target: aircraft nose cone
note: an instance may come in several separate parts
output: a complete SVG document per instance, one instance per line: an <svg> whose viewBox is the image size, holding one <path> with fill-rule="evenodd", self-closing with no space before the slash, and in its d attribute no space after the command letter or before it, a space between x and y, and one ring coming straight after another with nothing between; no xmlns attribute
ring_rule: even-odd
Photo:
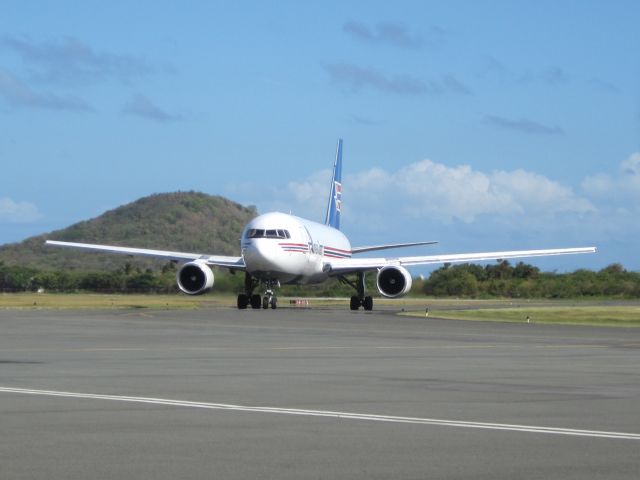
<svg viewBox="0 0 640 480"><path fill-rule="evenodd" d="M244 258L248 268L253 271L257 270L262 271L269 271L273 270L276 253L276 243L266 240L255 240L244 249Z"/></svg>

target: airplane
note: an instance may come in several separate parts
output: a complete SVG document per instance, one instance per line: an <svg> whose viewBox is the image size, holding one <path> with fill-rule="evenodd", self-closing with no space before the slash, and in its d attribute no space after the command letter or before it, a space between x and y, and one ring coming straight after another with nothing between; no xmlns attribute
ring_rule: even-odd
<svg viewBox="0 0 640 480"><path fill-rule="evenodd" d="M214 274L210 267L222 267L233 273L244 272L244 291L237 296L237 309L277 308L277 298L273 290L283 284L315 284L334 277L354 288L355 293L350 300L350 310L373 310L373 298L365 292L365 273L376 273L376 286L381 295L388 298L398 298L409 292L412 285L412 277L406 267L420 265L509 259L513 258L595 253L596 247L565 248L435 255L362 258L356 256L362 253L404 247L435 244L431 241L352 247L348 239L340 230L342 198L342 139L338 139L337 148L324 224L279 212L265 213L254 218L244 228L240 242L240 256L226 256L103 245L47 240L45 245L109 253L152 257L180 263L176 278L178 288L187 295L200 295L214 287ZM260 285L264 288L263 296L254 292Z"/></svg>

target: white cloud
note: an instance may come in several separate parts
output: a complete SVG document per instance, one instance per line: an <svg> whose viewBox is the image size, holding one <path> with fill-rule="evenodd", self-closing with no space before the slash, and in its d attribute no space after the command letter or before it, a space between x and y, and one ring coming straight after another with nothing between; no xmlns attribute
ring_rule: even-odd
<svg viewBox="0 0 640 480"><path fill-rule="evenodd" d="M535 173L522 170L485 172L474 170L470 165L461 165L452 167L429 160L423 160L403 167L392 173L376 167L344 177L344 197L343 212L351 223L371 224L372 219L396 219L400 216L416 220L449 223L456 221L467 223L498 217L514 221L530 222L535 220L542 222L559 215L583 215L595 212L596 208L585 198L579 196L569 187ZM324 213L331 171L324 170L315 173L303 180L289 182L285 189L268 189L261 192L270 200L260 202L260 211L287 204L297 214L311 218L321 218Z"/></svg>
<svg viewBox="0 0 640 480"><path fill-rule="evenodd" d="M287 188L293 195L296 202L316 202L319 200L318 193L324 191L328 192L331 178L331 170L324 170L315 173L306 179L301 181L293 181L288 183Z"/></svg>
<svg viewBox="0 0 640 480"><path fill-rule="evenodd" d="M640 250L637 239L640 235L640 224L637 220L640 213L640 152L635 152L619 163L618 168L611 172L601 172L588 177L583 180L581 186L585 195L598 205L598 215L586 225L582 226L595 243L602 245L601 252L603 256L608 255L607 264L613 261L621 262L634 268L638 268L638 258L640 258Z"/></svg>
<svg viewBox="0 0 640 480"><path fill-rule="evenodd" d="M41 218L42 216L38 209L34 204L27 202L16 202L9 198L5 197L0 199L0 222L15 223L28 223L33 222Z"/></svg>
<svg viewBox="0 0 640 480"><path fill-rule="evenodd" d="M595 211L594 206L587 200L578 196L569 188L538 174L523 170L484 172L478 171L467 165L451 167L428 160L424 160L409 165L393 173L387 173L377 168L357 174L345 182L345 196L352 195L356 203L365 197L371 198L371 192L381 200L380 204L388 203L392 207L400 206L401 211L415 218L429 219L447 222L458 220L469 223L475 221L484 216L494 215L505 216L534 215L547 217L563 213L584 214Z"/></svg>
<svg viewBox="0 0 640 480"><path fill-rule="evenodd" d="M635 184L640 180L640 152L636 152L631 155L625 160L621 162L620 169L622 174L632 179Z"/></svg>
<svg viewBox="0 0 640 480"><path fill-rule="evenodd" d="M614 182L610 175L602 173L597 174L593 175L586 178L582 181L582 188L588 193L592 195L601 196L605 195L612 190L614 186Z"/></svg>
<svg viewBox="0 0 640 480"><path fill-rule="evenodd" d="M635 152L619 164L618 170L615 174L599 173L585 178L582 183L582 188L587 194L598 198L605 203L612 205L621 205L625 207L634 207L636 202L640 199L640 152Z"/></svg>
<svg viewBox="0 0 640 480"><path fill-rule="evenodd" d="M498 191L504 192L516 204L520 206L523 213L530 213L543 214L547 213L551 215L568 213L573 214L583 214L595 212L595 208L588 200L579 196L573 192L571 188L549 179L542 175L520 169L510 172L499 171L492 174L492 183Z"/></svg>

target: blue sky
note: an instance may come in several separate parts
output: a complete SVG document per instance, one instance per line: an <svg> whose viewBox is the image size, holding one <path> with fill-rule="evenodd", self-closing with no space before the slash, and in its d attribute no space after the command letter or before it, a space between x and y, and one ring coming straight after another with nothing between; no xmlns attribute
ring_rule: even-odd
<svg viewBox="0 0 640 480"><path fill-rule="evenodd" d="M613 261L640 270L640 66L637 1L489 2L143 2L21 2L4 0L0 26L0 243L14 242L88 218L151 193L188 190L220 194L264 212L277 209L321 220L324 212L330 169L337 138L344 138L343 229L356 244L436 239L442 242L429 252L449 252L597 245L598 255L535 260L544 269L602 268Z"/></svg>

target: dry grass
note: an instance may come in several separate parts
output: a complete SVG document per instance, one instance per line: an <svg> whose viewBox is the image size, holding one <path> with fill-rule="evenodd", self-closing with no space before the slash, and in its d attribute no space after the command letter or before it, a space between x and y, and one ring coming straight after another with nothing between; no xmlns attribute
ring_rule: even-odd
<svg viewBox="0 0 640 480"><path fill-rule="evenodd" d="M527 316L534 323L544 323L640 327L640 307L637 303L627 305L605 306L601 304L572 304L568 302L532 302L517 306L510 300L469 300L410 298L393 299L375 298L375 307L391 307L402 311L401 315L424 317L426 308L429 307L429 316L446 319L527 323ZM236 301L235 295L221 294L211 294L200 296L189 296L181 294L163 295L81 294L66 294L6 293L0 295L0 309L192 309L216 307L235 307ZM307 298L309 308L325 308L334 307L348 309L349 298ZM279 297L279 306L288 308L296 297Z"/></svg>
<svg viewBox="0 0 640 480"><path fill-rule="evenodd" d="M442 310L434 309L429 312L429 316L446 319L526 323L563 324L605 326L640 327L640 309L639 305L619 306L556 306L505 308L484 308L469 310ZM405 312L404 315L418 316L425 317L425 311L417 312Z"/></svg>
<svg viewBox="0 0 640 480"><path fill-rule="evenodd" d="M168 309L195 309L203 306L232 305L236 302L231 296L200 296L192 297L178 294L172 295L145 295L69 294L50 294L19 293L15 294L0 294L0 309L22 309L29 308L52 309L98 309L121 308L145 308Z"/></svg>

